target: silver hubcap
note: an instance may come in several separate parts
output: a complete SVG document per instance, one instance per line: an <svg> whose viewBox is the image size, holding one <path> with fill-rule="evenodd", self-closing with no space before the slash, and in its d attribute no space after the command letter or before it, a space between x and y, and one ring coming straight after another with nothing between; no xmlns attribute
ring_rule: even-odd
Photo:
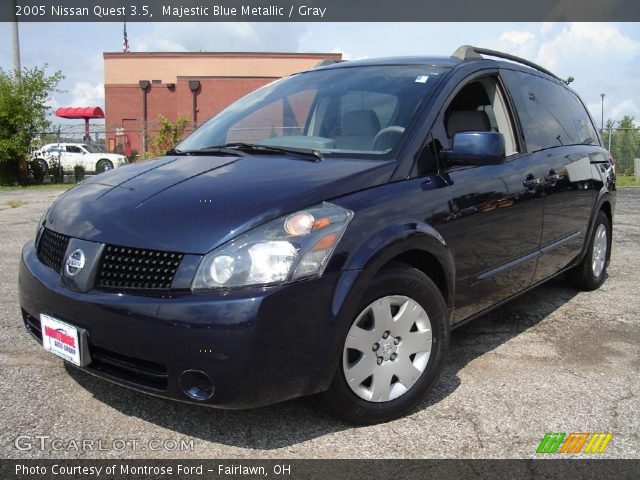
<svg viewBox="0 0 640 480"><path fill-rule="evenodd" d="M600 224L596 231L593 244L592 261L592 270L595 277L599 277L603 271L606 260L607 248L607 241L608 243L606 227L602 224Z"/></svg>
<svg viewBox="0 0 640 480"><path fill-rule="evenodd" d="M373 402L383 402L396 399L410 390L420 377L427 366L431 351L432 337L431 324L426 312L419 303L405 296L394 295L381 298L372 303L359 314L348 333L343 352L343 371L347 382L352 391L362 399Z"/></svg>

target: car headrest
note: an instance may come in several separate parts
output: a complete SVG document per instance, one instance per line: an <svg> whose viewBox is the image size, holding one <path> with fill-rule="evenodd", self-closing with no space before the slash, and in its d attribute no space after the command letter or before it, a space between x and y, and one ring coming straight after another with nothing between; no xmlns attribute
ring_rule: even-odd
<svg viewBox="0 0 640 480"><path fill-rule="evenodd" d="M491 131L490 121L487 115L484 111L470 110L466 111L452 111L449 115L447 126L447 133L451 139L454 135L459 132L484 131Z"/></svg>
<svg viewBox="0 0 640 480"><path fill-rule="evenodd" d="M359 110L345 113L342 120L342 135L349 136L374 136L380 129L380 123L376 113L372 110Z"/></svg>

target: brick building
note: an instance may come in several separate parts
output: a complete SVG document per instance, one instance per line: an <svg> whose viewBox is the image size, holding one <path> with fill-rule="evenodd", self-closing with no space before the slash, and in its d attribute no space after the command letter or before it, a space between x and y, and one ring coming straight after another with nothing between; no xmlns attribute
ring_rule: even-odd
<svg viewBox="0 0 640 480"><path fill-rule="evenodd" d="M135 53L117 53L105 52L103 56L105 77L105 123L107 144L110 149L128 142L131 149L142 153L145 147L142 133L145 128L145 108L147 137L152 138L159 125L158 119L161 114L172 121L183 115L191 125L199 125L242 96L264 85L284 76L315 67L324 60L341 60L341 54L331 53L234 53L210 52L167 53L163 52Z"/></svg>

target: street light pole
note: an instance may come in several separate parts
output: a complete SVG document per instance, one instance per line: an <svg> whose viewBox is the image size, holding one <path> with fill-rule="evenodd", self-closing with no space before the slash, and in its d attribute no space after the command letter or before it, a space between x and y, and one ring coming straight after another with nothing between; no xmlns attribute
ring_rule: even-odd
<svg viewBox="0 0 640 480"><path fill-rule="evenodd" d="M11 29L12 31L12 43L13 61L14 79L16 82L20 82L21 74L20 48L19 45L19 35L18 24L16 14L16 4L15 0L11 0L12 15Z"/></svg>
<svg viewBox="0 0 640 480"><path fill-rule="evenodd" d="M148 90L151 82L147 80L139 80L139 86L142 92L143 114L142 142L142 149L143 157L147 152L147 129L148 123L147 96Z"/></svg>
<svg viewBox="0 0 640 480"><path fill-rule="evenodd" d="M601 93L601 129L603 132L604 128L604 103L605 93Z"/></svg>

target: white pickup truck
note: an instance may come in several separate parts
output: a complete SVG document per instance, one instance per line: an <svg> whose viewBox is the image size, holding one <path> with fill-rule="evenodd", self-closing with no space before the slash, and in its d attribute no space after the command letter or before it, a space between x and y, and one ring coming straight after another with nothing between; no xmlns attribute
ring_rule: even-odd
<svg viewBox="0 0 640 480"><path fill-rule="evenodd" d="M52 161L60 161L62 168L66 171L71 170L77 165L81 165L89 172L103 172L127 164L129 160L124 156L119 154L96 152L89 145L72 143L56 143L54 144L46 144L34 152L33 158L37 160L45 172L50 168Z"/></svg>

